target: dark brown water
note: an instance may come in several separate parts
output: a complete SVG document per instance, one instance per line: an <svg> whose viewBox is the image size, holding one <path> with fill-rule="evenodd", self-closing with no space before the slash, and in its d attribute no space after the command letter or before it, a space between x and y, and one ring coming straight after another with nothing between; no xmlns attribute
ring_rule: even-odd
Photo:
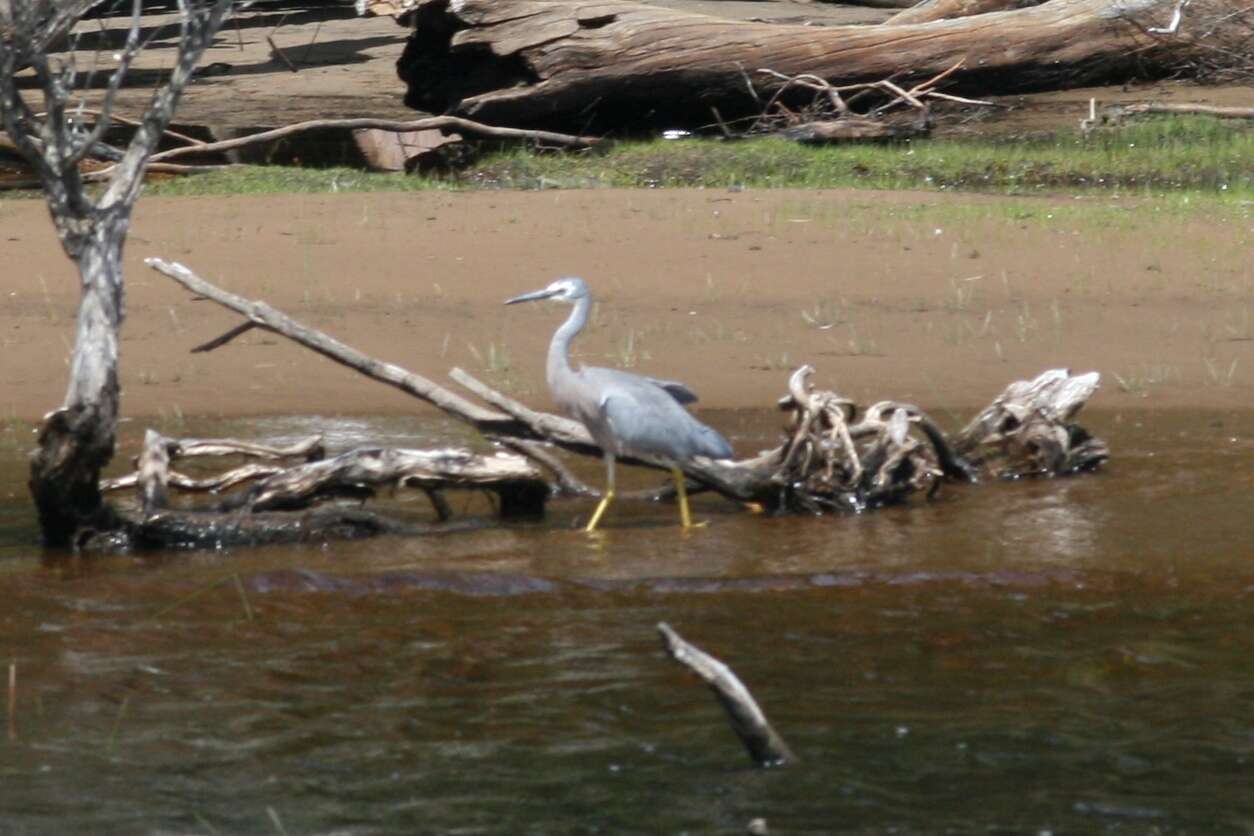
<svg viewBox="0 0 1254 836"><path fill-rule="evenodd" d="M670 506L620 505L597 538L568 529L590 504L559 505L548 525L499 528L484 521L430 538L256 551L106 559L78 565L40 561L11 444L0 484L0 569L0 671L17 662L17 703L11 740L0 731L0 832L18 834L740 833L751 818L765 817L774 832L1230 833L1254 830L1254 414L1175 414L1091 414L1087 422L1112 443L1114 462L1096 477L948 489L938 501L859 517L763 520L704 497L697 511L710 527L682 536ZM783 770L752 770L708 692L661 654L654 628L661 619L734 666L803 761ZM383 434L413 445L449 436L445 425L328 420L190 427L189 431L282 436L324 428L340 446ZM725 415L720 422L743 453L769 443L769 415Z"/></svg>

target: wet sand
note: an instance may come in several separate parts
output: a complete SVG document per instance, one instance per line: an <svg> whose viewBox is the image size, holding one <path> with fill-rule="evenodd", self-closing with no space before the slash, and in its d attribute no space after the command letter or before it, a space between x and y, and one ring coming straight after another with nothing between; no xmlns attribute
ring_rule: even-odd
<svg viewBox="0 0 1254 836"><path fill-rule="evenodd" d="M554 306L503 307L501 300L571 273L588 279L601 301L589 331L576 343L582 361L688 380L710 407L766 407L783 393L787 372L802 362L817 366L816 382L863 401L902 398L929 408L979 407L1010 381L1055 366L1100 370L1106 379L1096 402L1108 408L1248 405L1254 376L1254 264L1248 256L1254 227L1247 211L1178 213L1151 202L840 191L590 191L447 193L145 199L140 202L126 256L130 308L121 349L125 415L393 414L430 409L267 333L253 332L210 354L188 351L234 326L237 316L190 295L141 263L150 254L179 260L227 289L265 301L361 350L439 380L459 365L539 407L550 403L542 381L545 344L566 311ZM6 417L32 420L61 402L78 293L75 273L56 242L41 202L0 201L0 260L5 278L0 314L0 408Z"/></svg>

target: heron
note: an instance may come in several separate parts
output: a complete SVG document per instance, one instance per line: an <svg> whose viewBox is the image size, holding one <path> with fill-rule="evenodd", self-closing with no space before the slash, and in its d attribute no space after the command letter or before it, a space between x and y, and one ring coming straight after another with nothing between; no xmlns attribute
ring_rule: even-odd
<svg viewBox="0 0 1254 836"><path fill-rule="evenodd" d="M508 299L505 304L551 299L574 306L568 319L555 331L548 350L546 365L546 381L560 410L583 424L602 451L606 470L606 489L584 531L594 531L615 495L615 462L619 456L630 455L660 458L669 464L676 489L683 528L693 527L681 465L696 457L730 459L734 453L728 441L717 431L701 423L683 407L698 400L696 394L682 383L643 376L616 369L586 366L573 369L569 357L570 343L586 326L593 303L587 282L576 277L559 278L543 289Z"/></svg>

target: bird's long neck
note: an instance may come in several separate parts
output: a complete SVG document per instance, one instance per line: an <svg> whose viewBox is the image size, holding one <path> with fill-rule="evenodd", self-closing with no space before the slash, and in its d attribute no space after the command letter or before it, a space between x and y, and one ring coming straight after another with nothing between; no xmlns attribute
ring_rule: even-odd
<svg viewBox="0 0 1254 836"><path fill-rule="evenodd" d="M591 300L587 295L577 300L570 315L554 334L549 349L546 366L546 378L551 388L562 374L572 374L572 369L569 359L569 347L574 338L585 326L589 315Z"/></svg>

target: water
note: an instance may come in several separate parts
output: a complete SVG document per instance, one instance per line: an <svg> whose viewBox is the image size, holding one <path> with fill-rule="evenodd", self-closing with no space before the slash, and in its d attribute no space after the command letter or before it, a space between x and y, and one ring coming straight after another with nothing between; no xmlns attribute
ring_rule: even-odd
<svg viewBox="0 0 1254 836"><path fill-rule="evenodd" d="M445 535L320 546L42 564L34 550L16 467L0 472L0 494L19 496L0 511L0 661L17 660L18 681L12 740L0 735L0 833L22 834L741 833L751 818L765 817L773 832L1229 833L1254 831L1254 517L1254 414L1141 413L1090 414L1087 423L1112 443L1113 464L1095 477L946 489L940 500L858 517L765 520L704 496L695 506L709 528L682 536L670 505L618 504L597 538L571 529L592 503L560 504L547 524L500 528L482 519ZM662 654L654 625L663 620L737 669L802 760L786 770L753 770L707 689ZM434 443L457 432L445 425L391 420L361 423L313 421L344 445L380 435L408 444ZM768 445L772 415L719 415L740 451ZM263 425L199 426L193 431L291 437L311 428L277 420ZM400 510L420 515L422 502L398 500Z"/></svg>

